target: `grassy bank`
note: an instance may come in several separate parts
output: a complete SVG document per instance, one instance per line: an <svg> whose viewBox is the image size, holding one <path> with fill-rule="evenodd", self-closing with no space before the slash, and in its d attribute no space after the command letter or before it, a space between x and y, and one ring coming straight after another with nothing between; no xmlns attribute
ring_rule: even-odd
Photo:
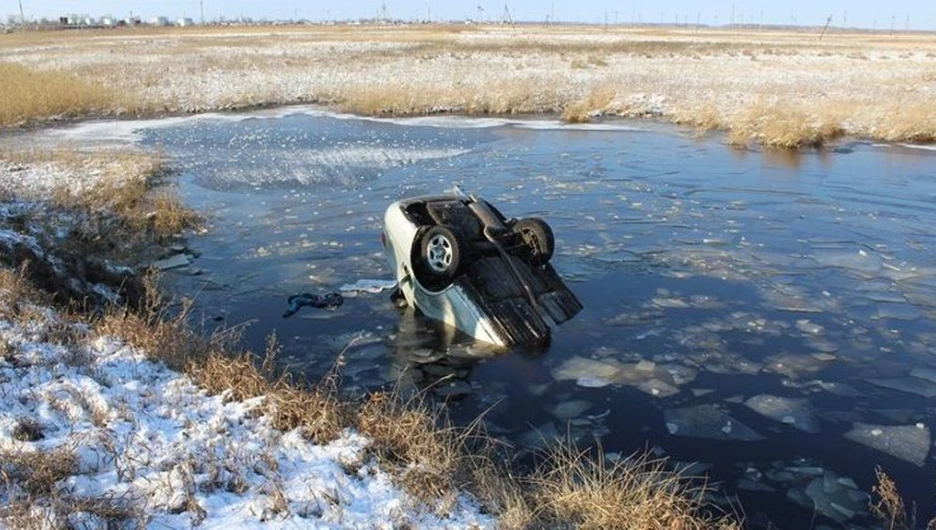
<svg viewBox="0 0 936 530"><path fill-rule="evenodd" d="M454 113L476 115L547 114L575 123L610 117L653 118L684 124L699 131L722 130L731 146L755 145L789 149L819 146L844 134L889 141L928 143L936 140L936 38L922 33L891 34L830 32L821 40L808 32L671 28L649 29L575 26L337 27L275 28L186 28L175 30L135 30L0 36L0 57L19 78L47 75L73 83L81 102L63 106L51 99L16 105L27 108L0 123L10 125L49 117L133 113L155 115L295 103L320 103L349 112L391 116ZM21 92L5 92L15 101Z"/></svg>

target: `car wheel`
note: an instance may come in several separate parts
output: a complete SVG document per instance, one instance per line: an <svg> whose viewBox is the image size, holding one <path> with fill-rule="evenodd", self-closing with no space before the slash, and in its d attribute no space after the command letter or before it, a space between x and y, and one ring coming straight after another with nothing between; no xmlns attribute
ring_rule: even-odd
<svg viewBox="0 0 936 530"><path fill-rule="evenodd" d="M456 276L461 266L462 251L459 240L451 230L444 226L433 226L424 232L419 239L420 259L420 267L433 287L440 287L439 281L448 282Z"/></svg>
<svg viewBox="0 0 936 530"><path fill-rule="evenodd" d="M520 236L530 252L530 262L537 267L548 263L553 256L555 248L555 244L553 232L547 223L541 219L537 218L526 218L520 220L513 224L512 231Z"/></svg>

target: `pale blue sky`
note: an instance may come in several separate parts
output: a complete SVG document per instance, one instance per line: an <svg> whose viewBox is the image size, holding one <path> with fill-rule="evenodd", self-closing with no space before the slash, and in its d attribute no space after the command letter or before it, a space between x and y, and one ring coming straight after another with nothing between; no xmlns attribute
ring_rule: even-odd
<svg viewBox="0 0 936 530"><path fill-rule="evenodd" d="M936 31L936 0L720 0L703 2L696 0L508 0L506 4L514 20L543 21L553 12L556 21L597 23L610 22L628 23L636 19L641 22L694 23L698 19L705 24L725 24L734 21L747 23L821 25L830 14L833 24L882 29L919 29ZM312 20L369 18L379 15L383 3L390 17L406 20L426 17L428 12L433 20L461 20L477 17L478 0L319 0L315 1L283 0L203 0L206 19L249 17L273 19L288 19L296 16ZM157 15L179 18L183 15L198 20L200 16L200 0L21 0L27 18L55 17L70 13L98 15L111 14L119 18L127 17L132 12L147 19ZM502 20L505 1L481 0L484 20ZM0 0L0 16L19 13L19 0Z"/></svg>

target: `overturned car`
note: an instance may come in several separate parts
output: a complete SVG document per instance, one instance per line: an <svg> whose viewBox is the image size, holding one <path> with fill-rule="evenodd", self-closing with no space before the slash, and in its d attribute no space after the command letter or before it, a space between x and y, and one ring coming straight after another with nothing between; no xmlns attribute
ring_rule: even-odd
<svg viewBox="0 0 936 530"><path fill-rule="evenodd" d="M583 306L550 265L555 243L550 226L539 218L508 219L489 203L473 195L442 195L407 199L390 204L385 214L382 243L399 286L399 292L409 305L431 318L446 323L479 340L502 346L525 345L542 345L549 342L551 327L571 319Z"/></svg>

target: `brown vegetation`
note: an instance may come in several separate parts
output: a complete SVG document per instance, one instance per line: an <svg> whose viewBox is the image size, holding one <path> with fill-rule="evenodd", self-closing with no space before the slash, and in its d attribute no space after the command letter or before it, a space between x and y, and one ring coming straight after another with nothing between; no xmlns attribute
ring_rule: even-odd
<svg viewBox="0 0 936 530"><path fill-rule="evenodd" d="M646 456L634 456L613 462L606 462L600 453L595 457L584 451L578 451L574 447L558 445L549 453L547 461L531 478L535 506L544 513L549 527L576 528L587 530L630 530L703 529L736 530L740 528L739 523L731 518L704 512L706 505L704 483L698 483L670 471L664 460L652 460Z"/></svg>
<svg viewBox="0 0 936 530"><path fill-rule="evenodd" d="M86 221L75 224L74 243L113 243L119 241L126 247L131 243L145 244L140 239L164 242L186 229L197 226L201 217L183 205L173 189L165 185L165 179L169 172L161 153L122 148L85 151L68 147L50 149L18 149L8 148L0 150L0 161L24 167L36 167L62 171L77 178L56 183L49 189L32 189L24 182L25 190L11 182L7 192L21 199L45 202L59 209L80 212Z"/></svg>
<svg viewBox="0 0 936 530"><path fill-rule="evenodd" d="M872 489L872 498L869 505L870 513L882 523L884 530L914 530L918 528L915 509L908 515L904 502L898 490L897 484L879 467L875 468L876 484ZM936 530L936 518L932 518L925 526L926 530Z"/></svg>
<svg viewBox="0 0 936 530"><path fill-rule="evenodd" d="M0 62L0 127L6 127L29 124L50 119L71 118L114 112L120 105L118 101L119 92L114 92L101 85L66 72L52 71L43 72L32 70L17 64Z"/></svg>
<svg viewBox="0 0 936 530"><path fill-rule="evenodd" d="M5 499L5 505L0 508L0 524L20 530L37 530L60 527L68 515L82 513L96 516L110 526L141 518L141 510L126 499L116 498L112 496L100 496L91 498L75 496L68 491L59 489L58 482L70 476L74 473L77 458L74 449L66 446L60 446L49 450L7 449L0 451L0 498ZM36 510L36 506L47 506L50 511Z"/></svg>
<svg viewBox="0 0 936 530"><path fill-rule="evenodd" d="M133 112L159 114L313 102L367 115L416 115L436 113L493 114L550 113L576 123L599 116L654 117L708 130L728 131L732 145L760 144L785 150L820 145L844 133L896 142L932 142L936 136L936 111L931 104L936 43L926 35L829 32L823 40L810 39L807 31L790 31L604 27L600 32L585 26L462 27L429 25L404 27L308 27L248 29L197 28L100 31L69 35L68 46L59 46L66 38L56 31L38 35L12 35L0 40L0 58L94 86L110 87L130 104L113 95L72 115ZM31 114L52 116L62 113L48 104ZM28 77L22 66L13 65L17 77ZM0 126L24 121L0 120Z"/></svg>

